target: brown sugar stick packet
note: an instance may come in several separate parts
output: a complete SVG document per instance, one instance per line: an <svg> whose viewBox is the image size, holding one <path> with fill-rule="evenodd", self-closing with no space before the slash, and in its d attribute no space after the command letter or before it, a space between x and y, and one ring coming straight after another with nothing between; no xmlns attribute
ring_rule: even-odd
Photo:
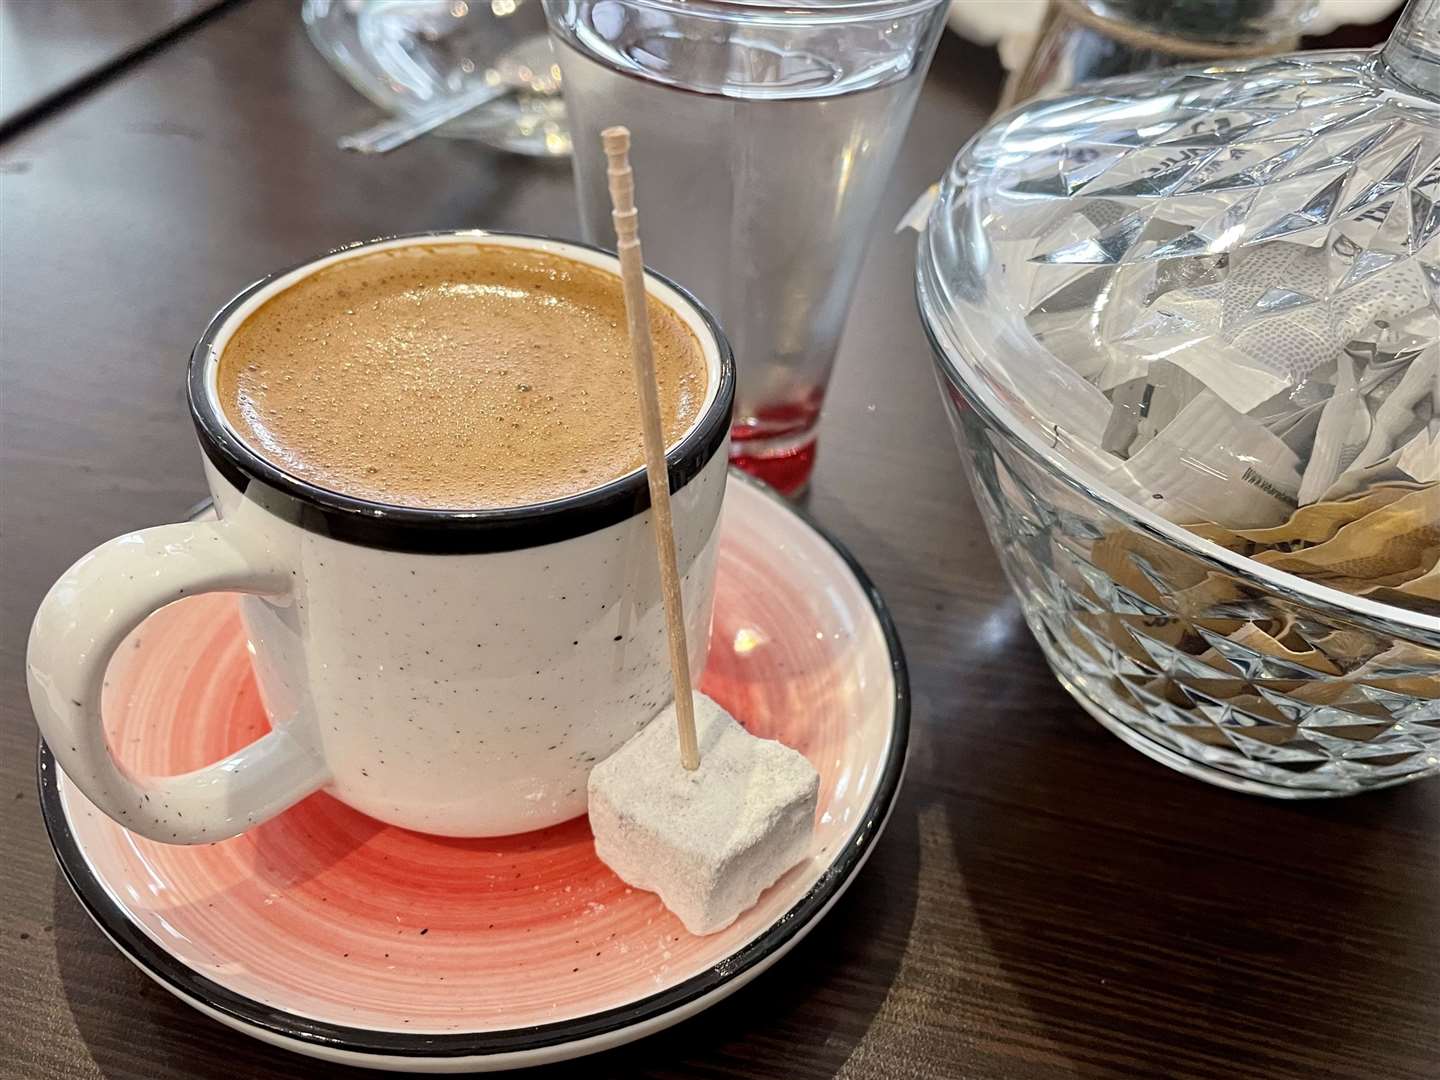
<svg viewBox="0 0 1440 1080"><path fill-rule="evenodd" d="M1236 530L1236 535L1261 547L1316 545L1328 541L1344 526L1361 519L1396 502L1421 487L1413 484L1391 484L1380 486L1346 500L1316 503L1300 508L1284 525L1263 529Z"/></svg>
<svg viewBox="0 0 1440 1080"><path fill-rule="evenodd" d="M1351 498L1315 503L1300 508L1283 524L1267 528L1233 530L1217 523L1207 522L1186 525L1187 530L1229 549L1245 555L1272 548L1290 549L1298 546L1320 544L1330 539L1344 526L1392 503L1418 489L1422 485L1397 483L1383 485Z"/></svg>
<svg viewBox="0 0 1440 1080"><path fill-rule="evenodd" d="M1440 615L1440 564L1431 567L1418 576L1392 586L1377 586L1361 591L1360 596L1416 611L1425 614Z"/></svg>
<svg viewBox="0 0 1440 1080"><path fill-rule="evenodd" d="M1440 651L1400 640L1339 678L1309 682L1288 692L1291 696L1308 704L1325 705L1343 703L1351 711L1373 710L1388 723L1392 721L1383 705L1374 701L1366 689L1378 689L1416 697L1440 697Z"/></svg>
<svg viewBox="0 0 1440 1080"><path fill-rule="evenodd" d="M1330 540L1316 546L1290 552L1268 551L1253 556L1258 562L1314 581L1353 591L1372 586L1398 584L1424 572L1440 558L1440 486L1411 492L1395 502L1341 528Z"/></svg>
<svg viewBox="0 0 1440 1080"><path fill-rule="evenodd" d="M1229 640L1260 653L1310 670L1329 675L1340 675L1342 670L1314 646L1301 652L1293 649L1252 623L1246 623L1228 636Z"/></svg>

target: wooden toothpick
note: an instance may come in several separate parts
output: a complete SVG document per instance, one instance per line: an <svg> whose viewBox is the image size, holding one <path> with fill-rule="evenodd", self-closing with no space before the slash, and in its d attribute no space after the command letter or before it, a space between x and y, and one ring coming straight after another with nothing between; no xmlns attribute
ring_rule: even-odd
<svg viewBox="0 0 1440 1080"><path fill-rule="evenodd" d="M666 616L681 765L692 771L698 768L699 760L680 580L674 540L667 467L648 314L642 250L638 234L638 214L634 201L634 176L629 160L630 131L622 126L607 128L600 134L608 163L607 174L640 412L651 503L651 514Z"/></svg>

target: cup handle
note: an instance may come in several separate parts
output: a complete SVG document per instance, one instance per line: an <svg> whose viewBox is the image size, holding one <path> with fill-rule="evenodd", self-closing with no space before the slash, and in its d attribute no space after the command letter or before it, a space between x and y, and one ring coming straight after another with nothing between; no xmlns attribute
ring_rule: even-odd
<svg viewBox="0 0 1440 1080"><path fill-rule="evenodd" d="M180 598L213 590L283 596L295 580L287 569L249 553L229 524L222 522L164 525L115 538L81 558L56 582L40 605L27 646L27 679L32 706L44 739L68 776L100 810L128 829L154 840L181 845L228 839L289 807L329 781L323 760L286 729L279 727L220 761L192 772L161 778L133 777L112 757L100 715L101 693L110 659L127 635L155 610Z"/></svg>

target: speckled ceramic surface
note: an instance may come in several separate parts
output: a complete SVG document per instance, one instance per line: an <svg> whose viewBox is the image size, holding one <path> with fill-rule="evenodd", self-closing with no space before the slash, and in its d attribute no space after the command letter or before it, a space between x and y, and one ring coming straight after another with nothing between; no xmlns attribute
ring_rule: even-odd
<svg viewBox="0 0 1440 1080"><path fill-rule="evenodd" d="M41 751L42 803L63 868L87 909L116 944L148 974L205 1013L263 1039L321 1057L383 1067L452 1071L534 1064L607 1048L673 1023L739 987L779 957L828 909L867 856L898 789L908 726L908 705L899 645L878 597L846 555L778 499L748 482L734 479L722 515L712 647L702 686L756 734L781 740L807 754L822 776L812 854L725 932L702 938L689 935L652 895L628 889L596 859L584 817L540 832L489 840L447 839L384 825L320 792L244 836L194 848L157 844L129 833L97 811ZM104 711L108 736L124 764L142 773L174 773L214 759L266 729L235 597L210 594L171 605L144 624L111 670Z"/></svg>
<svg viewBox="0 0 1440 1080"><path fill-rule="evenodd" d="M161 842L206 843L238 835L322 789L360 812L393 825L445 836L504 836L557 825L584 812L589 765L619 748L665 701L667 654L645 470L639 468L576 494L522 506L448 509L391 505L330 490L279 467L234 430L220 403L216 373L228 339L258 305L309 275L342 262L412 248L495 246L541 251L615 274L617 257L596 248L541 237L466 231L389 238L346 247L250 286L217 313L191 353L188 399L218 520L159 525L112 539L79 558L53 585L37 610L27 648L27 683L37 723L67 774L95 805L132 831ZM111 755L103 738L102 687L111 658L147 616L180 597L215 590L248 594L239 608L253 656L255 684L274 727L220 761L195 761L186 775L136 781ZM702 668L716 559L715 531L726 485L726 450L735 381L731 351L713 317L677 286L647 271L646 292L693 331L708 370L706 394L696 420L667 452L675 539L695 670Z"/></svg>

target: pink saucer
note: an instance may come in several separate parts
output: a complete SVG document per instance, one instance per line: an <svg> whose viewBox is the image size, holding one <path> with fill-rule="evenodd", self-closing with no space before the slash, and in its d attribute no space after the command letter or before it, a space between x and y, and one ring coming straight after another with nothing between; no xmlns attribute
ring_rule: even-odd
<svg viewBox="0 0 1440 1080"><path fill-rule="evenodd" d="M677 1022L739 988L787 951L826 912L864 862L889 812L901 778L908 728L908 697L900 645L879 597L849 556L788 505L752 482L733 474L724 511L711 657L702 686L756 734L781 740L805 753L821 772L821 794L811 857L765 893L758 905L721 934L694 938L650 894L630 890L596 859L584 818L545 831L499 840L447 840L382 825L321 793L244 836L204 847L171 847L137 837L100 814L41 750L42 806L63 870L87 910L117 946L152 978L209 1016L267 1041L332 1061L437 1072L505 1068L558 1060L615 1046ZM172 605L145 622L111 669L104 706L108 735L124 763L141 774L175 773L208 763L256 738L268 725L256 692L234 597L209 594Z"/></svg>

